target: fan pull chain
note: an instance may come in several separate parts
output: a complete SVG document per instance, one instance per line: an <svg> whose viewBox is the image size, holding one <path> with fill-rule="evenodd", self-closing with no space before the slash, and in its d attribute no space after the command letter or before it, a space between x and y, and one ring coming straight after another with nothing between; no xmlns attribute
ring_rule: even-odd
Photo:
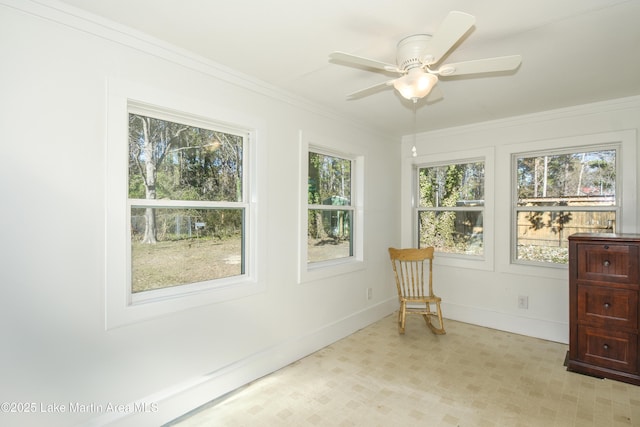
<svg viewBox="0 0 640 427"><path fill-rule="evenodd" d="M416 140L416 110L417 98L413 98L413 140L412 153L412 157L417 157Z"/></svg>

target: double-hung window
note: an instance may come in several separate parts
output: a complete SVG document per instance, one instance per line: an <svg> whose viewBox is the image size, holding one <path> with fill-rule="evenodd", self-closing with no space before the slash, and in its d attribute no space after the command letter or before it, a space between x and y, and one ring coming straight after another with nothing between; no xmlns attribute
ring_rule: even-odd
<svg viewBox="0 0 640 427"><path fill-rule="evenodd" d="M359 148L353 144L327 139L301 131L300 160L300 173L299 277L301 283L355 271L363 268L363 208L364 156L358 152Z"/></svg>
<svg viewBox="0 0 640 427"><path fill-rule="evenodd" d="M222 284L246 274L246 253L245 246L249 205L246 199L245 155L248 135L246 131L231 129L212 123L150 111L134 106L129 106L128 211L130 235L130 290L132 303L173 295Z"/></svg>
<svg viewBox="0 0 640 427"><path fill-rule="evenodd" d="M259 208L260 195L266 193L265 168L257 168L257 159L266 156L265 123L259 118L228 109L211 101L131 81L113 79L109 84L108 121L105 179L106 184L105 277L105 327L109 329L204 305L256 294L267 288L261 274L264 267L266 217Z"/></svg>
<svg viewBox="0 0 640 427"><path fill-rule="evenodd" d="M455 255L463 255L481 258L484 254L484 223L485 197L485 159L478 159L417 166L417 230L419 247L433 246L438 252Z"/></svg>
<svg viewBox="0 0 640 427"><path fill-rule="evenodd" d="M352 257L354 253L352 227L354 220L354 206L352 200L352 170L353 160L335 155L327 154L315 151L310 151L308 157L308 193L307 262L311 264L326 261Z"/></svg>
<svg viewBox="0 0 640 427"><path fill-rule="evenodd" d="M600 233L616 231L621 207L618 188L619 144L599 145L521 153L512 155L515 184L515 190L513 207L515 247L512 254L513 262L524 264L559 265L568 264L568 235L580 232Z"/></svg>

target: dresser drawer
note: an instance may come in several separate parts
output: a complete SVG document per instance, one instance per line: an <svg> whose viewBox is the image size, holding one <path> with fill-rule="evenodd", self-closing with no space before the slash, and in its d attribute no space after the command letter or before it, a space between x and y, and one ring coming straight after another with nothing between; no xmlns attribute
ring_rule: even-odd
<svg viewBox="0 0 640 427"><path fill-rule="evenodd" d="M637 354L638 336L634 334L584 326L578 326L578 359L591 364L606 368L632 373L637 372Z"/></svg>
<svg viewBox="0 0 640 427"><path fill-rule="evenodd" d="M592 326L623 328L636 331L638 327L638 291L630 289L609 288L601 286L579 285L577 288L577 308L578 322Z"/></svg>
<svg viewBox="0 0 640 427"><path fill-rule="evenodd" d="M627 244L608 243L596 244L589 244L581 243L577 245L577 276L578 280L600 281L617 283L634 284L638 284L638 268L637 264L638 254L638 246Z"/></svg>

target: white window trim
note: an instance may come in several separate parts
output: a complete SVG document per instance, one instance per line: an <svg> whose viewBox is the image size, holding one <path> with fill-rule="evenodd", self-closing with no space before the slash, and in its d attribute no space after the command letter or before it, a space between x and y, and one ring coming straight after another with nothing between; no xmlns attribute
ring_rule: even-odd
<svg viewBox="0 0 640 427"><path fill-rule="evenodd" d="M211 103L209 98L206 102L139 83L114 79L108 82L105 195L105 328L110 329L195 307L247 296L264 291L265 287L263 276L266 254L264 245L266 228L265 202L258 203L258 196L265 193L265 170L258 166L257 159L266 157L266 144L260 137L266 133L263 121ZM177 291L154 292L155 296L148 300L132 303L130 284L130 267L128 215L129 204L127 190L128 120L129 104L156 106L162 111L181 111L180 116L209 118L208 122L219 123L235 129L246 129L249 135L249 143L245 146L248 176L245 201L248 205L245 241L247 249L245 275L177 288Z"/></svg>
<svg viewBox="0 0 640 427"><path fill-rule="evenodd" d="M620 143L619 143L592 146L580 146L568 148L561 147L554 150L538 150L512 154L511 165L512 174L511 183L512 192L511 196L512 200L511 206L512 210L511 215L511 264L524 265L551 268L561 268L566 270L567 266L566 264L539 261L521 260L517 259L517 226L516 222L518 212L539 211L543 212L576 211L588 212L603 211L615 211L616 218L621 218L620 199L619 193L621 176L619 176L617 166L620 163L618 158L622 152ZM566 154L570 153L606 150L616 149L616 204L612 206L603 206L573 207L575 208L557 206L536 208L518 206L517 169L517 159L524 157L531 157L545 155Z"/></svg>
<svg viewBox="0 0 640 427"><path fill-rule="evenodd" d="M411 246L418 247L418 234L417 230L418 206L417 188L418 184L417 172L418 168L441 165L465 163L483 161L485 165L484 187L485 197L483 211L483 255L481 256L436 252L433 264L457 267L492 271L494 267L494 217L493 213L494 205L494 150L490 147L480 149L457 152L433 154L412 158L410 171L412 184L411 209L406 211L412 216L403 220L411 224Z"/></svg>
<svg viewBox="0 0 640 427"><path fill-rule="evenodd" d="M522 153L545 151L556 151L560 149L576 149L580 150L607 145L619 145L616 162L619 162L616 185L616 192L619 199L619 218L617 218L617 231L621 233L637 233L637 227L636 208L637 204L636 183L636 130L624 130L594 134L573 136L539 141L532 141L513 144L502 147L498 154L498 161L509 165L508 175L511 183L510 201L510 233L505 233L499 236L497 244L509 248L504 255L505 259L500 262L500 270L507 273L518 274L559 279L566 279L567 265L549 264L536 263L535 265L513 262L515 247L515 225L514 208L516 188L513 167L513 157Z"/></svg>
<svg viewBox="0 0 640 427"><path fill-rule="evenodd" d="M299 200L299 212L298 283L304 283L344 274L364 269L363 245L364 217L364 155L360 154L354 145L317 136L309 132L300 131ZM352 160L352 186L351 191L353 214L353 256L309 264L307 262L308 254L307 250L308 232L307 214L309 209L308 198L308 171L309 151L312 151Z"/></svg>

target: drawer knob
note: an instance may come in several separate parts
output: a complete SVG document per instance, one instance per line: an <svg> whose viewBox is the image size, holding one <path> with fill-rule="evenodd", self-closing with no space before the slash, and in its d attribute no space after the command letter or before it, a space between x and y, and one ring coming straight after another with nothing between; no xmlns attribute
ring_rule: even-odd
<svg viewBox="0 0 640 427"><path fill-rule="evenodd" d="M609 345L608 344L604 344L603 347L604 350L608 350L609 349Z"/></svg>
<svg viewBox="0 0 640 427"><path fill-rule="evenodd" d="M605 309L611 308L609 307L611 306L610 303L605 303L604 306Z"/></svg>
<svg viewBox="0 0 640 427"><path fill-rule="evenodd" d="M609 249L609 245L604 245L604 249Z"/></svg>
<svg viewBox="0 0 640 427"><path fill-rule="evenodd" d="M606 268L607 267L610 266L610 262L609 260L605 260L603 264Z"/></svg>

